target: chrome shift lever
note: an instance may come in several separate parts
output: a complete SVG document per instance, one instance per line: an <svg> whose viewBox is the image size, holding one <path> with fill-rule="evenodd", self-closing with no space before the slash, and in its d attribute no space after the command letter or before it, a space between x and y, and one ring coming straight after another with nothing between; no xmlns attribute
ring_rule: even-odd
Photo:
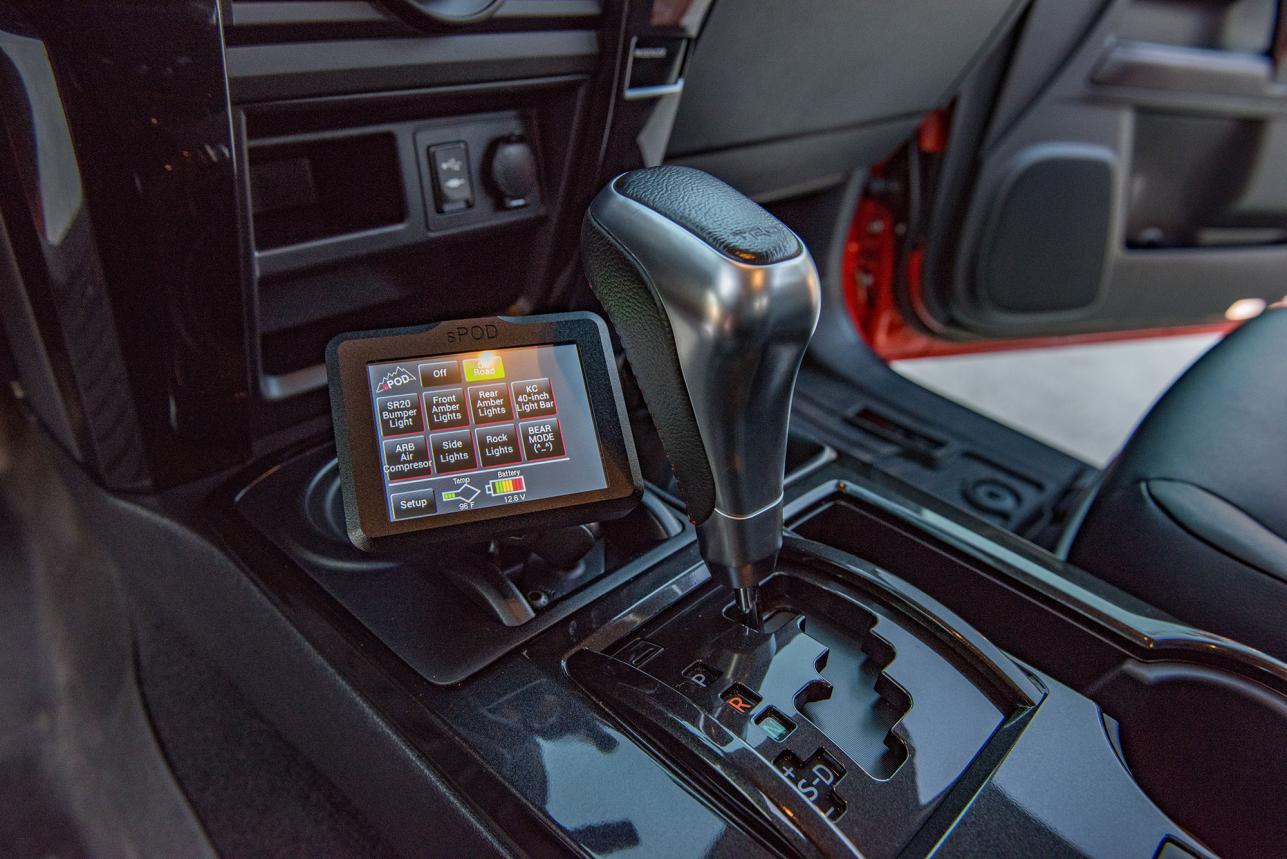
<svg viewBox="0 0 1287 859"><path fill-rule="evenodd" d="M782 541L782 498L788 423L796 375L819 316L820 289L815 266L798 236L769 213L721 181L691 168L664 166L622 174L594 199L582 228L582 250L589 282L616 328L676 474L698 534L702 555L715 579L738 591L738 605L754 627L759 623L757 585L773 572Z"/></svg>

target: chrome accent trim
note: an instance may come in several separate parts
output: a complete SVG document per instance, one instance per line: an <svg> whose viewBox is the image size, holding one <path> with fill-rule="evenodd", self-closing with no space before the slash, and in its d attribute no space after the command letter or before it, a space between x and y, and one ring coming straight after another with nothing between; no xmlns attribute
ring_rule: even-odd
<svg viewBox="0 0 1287 859"><path fill-rule="evenodd" d="M623 93L623 97L627 100L641 100L681 94L684 88L684 81L682 78L674 83L642 87L626 88Z"/></svg>

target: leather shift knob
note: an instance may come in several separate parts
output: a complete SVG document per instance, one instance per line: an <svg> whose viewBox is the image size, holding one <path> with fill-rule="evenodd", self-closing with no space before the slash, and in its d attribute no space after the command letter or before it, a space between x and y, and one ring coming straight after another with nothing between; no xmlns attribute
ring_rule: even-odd
<svg viewBox="0 0 1287 859"><path fill-rule="evenodd" d="M714 177L692 168L664 166L621 174L594 199L582 227L582 251L589 283L615 326L673 467L698 533L702 553L715 578L734 588L751 588L773 571L782 542L782 494L789 418L797 372L819 317L820 289L816 269L804 245L792 231L758 205Z"/></svg>

